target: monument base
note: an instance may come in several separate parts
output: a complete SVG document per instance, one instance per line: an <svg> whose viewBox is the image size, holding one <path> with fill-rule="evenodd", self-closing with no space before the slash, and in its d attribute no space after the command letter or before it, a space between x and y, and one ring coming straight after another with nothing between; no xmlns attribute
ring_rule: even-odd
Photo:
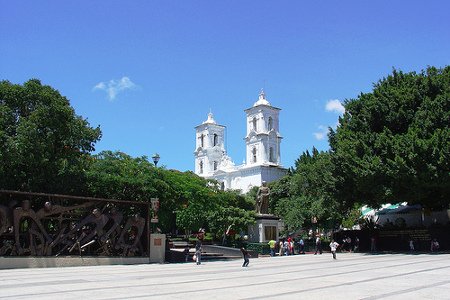
<svg viewBox="0 0 450 300"><path fill-rule="evenodd" d="M151 234L150 237L150 262L153 263L164 263L165 261L166 238L166 234Z"/></svg>
<svg viewBox="0 0 450 300"><path fill-rule="evenodd" d="M281 222L280 224L280 218L274 215L268 214L257 214L256 219L256 223L248 227L249 237L249 242L262 243L266 243L271 240L278 241Z"/></svg>

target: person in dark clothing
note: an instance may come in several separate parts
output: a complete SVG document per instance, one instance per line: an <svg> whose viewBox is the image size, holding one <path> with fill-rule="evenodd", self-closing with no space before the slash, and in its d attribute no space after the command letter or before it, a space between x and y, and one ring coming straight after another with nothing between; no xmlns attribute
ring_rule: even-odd
<svg viewBox="0 0 450 300"><path fill-rule="evenodd" d="M359 250L359 245L360 241L357 235L355 238L354 248L354 252L358 252Z"/></svg>
<svg viewBox="0 0 450 300"><path fill-rule="evenodd" d="M243 265L241 266L244 267L248 267L249 263L249 258L250 256L248 252L245 248L241 247L243 248L240 249L243 255L244 261Z"/></svg>
<svg viewBox="0 0 450 300"><path fill-rule="evenodd" d="M202 247L202 242L199 238L196 242L195 253L195 260L197 265L200 265L201 263Z"/></svg>
<svg viewBox="0 0 450 300"><path fill-rule="evenodd" d="M190 251L189 246L186 246L184 250L185 260L185 262L188 262L189 261L189 257Z"/></svg>
<svg viewBox="0 0 450 300"><path fill-rule="evenodd" d="M320 236L317 236L316 239L316 247L314 255L316 255L319 251L319 254L322 254L322 246Z"/></svg>

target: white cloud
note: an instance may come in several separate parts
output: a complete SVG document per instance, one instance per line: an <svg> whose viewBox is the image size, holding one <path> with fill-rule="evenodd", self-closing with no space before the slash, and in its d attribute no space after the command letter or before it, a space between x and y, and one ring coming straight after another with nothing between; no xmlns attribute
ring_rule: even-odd
<svg viewBox="0 0 450 300"><path fill-rule="evenodd" d="M332 99L328 101L327 102L325 108L327 112L334 112L338 114L342 114L345 113L345 109L341 102L337 99ZM329 130L329 126L319 125L317 131L313 133L314 137L318 140L323 140L328 137ZM335 130L340 122L337 122L335 126L330 126Z"/></svg>
<svg viewBox="0 0 450 300"><path fill-rule="evenodd" d="M342 104L339 100L335 99L332 99L327 102L325 107L326 111L333 112L340 114L344 114L345 110L344 106Z"/></svg>
<svg viewBox="0 0 450 300"><path fill-rule="evenodd" d="M119 93L126 90L132 90L137 88L138 86L129 79L129 78L125 76L120 79L117 80L113 79L108 82L100 82L96 85L94 86L93 90L102 90L106 92L109 100L114 100Z"/></svg>
<svg viewBox="0 0 450 300"><path fill-rule="evenodd" d="M328 127L321 125L319 126L318 127L318 131L313 133L314 137L318 140L322 140L326 138L329 131Z"/></svg>

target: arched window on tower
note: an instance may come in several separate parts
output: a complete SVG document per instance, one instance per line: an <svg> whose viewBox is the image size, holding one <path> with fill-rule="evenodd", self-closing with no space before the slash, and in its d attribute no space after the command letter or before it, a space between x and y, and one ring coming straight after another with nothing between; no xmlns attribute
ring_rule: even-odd
<svg viewBox="0 0 450 300"><path fill-rule="evenodd" d="M271 131L273 128L273 121L272 117L269 117L268 122L268 131Z"/></svg>
<svg viewBox="0 0 450 300"><path fill-rule="evenodd" d="M274 154L273 147L270 147L269 150L269 162L275 162L274 159Z"/></svg>
<svg viewBox="0 0 450 300"><path fill-rule="evenodd" d="M213 136L213 146L217 146L218 144L218 136L219 135L215 134Z"/></svg>
<svg viewBox="0 0 450 300"><path fill-rule="evenodd" d="M253 163L256 163L257 161L257 151L255 147L252 149L252 154L253 160L252 158Z"/></svg>
<svg viewBox="0 0 450 300"><path fill-rule="evenodd" d="M255 116L252 121L253 127L253 129L256 133L257 129L257 120Z"/></svg>
<svg viewBox="0 0 450 300"><path fill-rule="evenodd" d="M200 138L200 142L202 149L204 146L204 134L201 134Z"/></svg>
<svg viewBox="0 0 450 300"><path fill-rule="evenodd" d="M199 173L202 174L203 172L203 161L200 161L199 166L199 170L200 168Z"/></svg>
<svg viewBox="0 0 450 300"><path fill-rule="evenodd" d="M218 165L217 161L214 161L213 164L213 170L216 171L218 166Z"/></svg>

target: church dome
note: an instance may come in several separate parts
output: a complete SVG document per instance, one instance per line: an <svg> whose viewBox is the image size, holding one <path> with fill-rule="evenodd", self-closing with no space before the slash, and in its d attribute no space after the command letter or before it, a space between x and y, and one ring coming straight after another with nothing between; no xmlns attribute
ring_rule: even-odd
<svg viewBox="0 0 450 300"><path fill-rule="evenodd" d="M211 112L208 114L208 118L207 120L202 123L204 124L217 124L213 117L213 115Z"/></svg>
<svg viewBox="0 0 450 300"><path fill-rule="evenodd" d="M258 101L255 102L253 106L255 107L261 105L271 106L271 105L267 100L265 96L264 90L262 88L261 91L259 95Z"/></svg>

